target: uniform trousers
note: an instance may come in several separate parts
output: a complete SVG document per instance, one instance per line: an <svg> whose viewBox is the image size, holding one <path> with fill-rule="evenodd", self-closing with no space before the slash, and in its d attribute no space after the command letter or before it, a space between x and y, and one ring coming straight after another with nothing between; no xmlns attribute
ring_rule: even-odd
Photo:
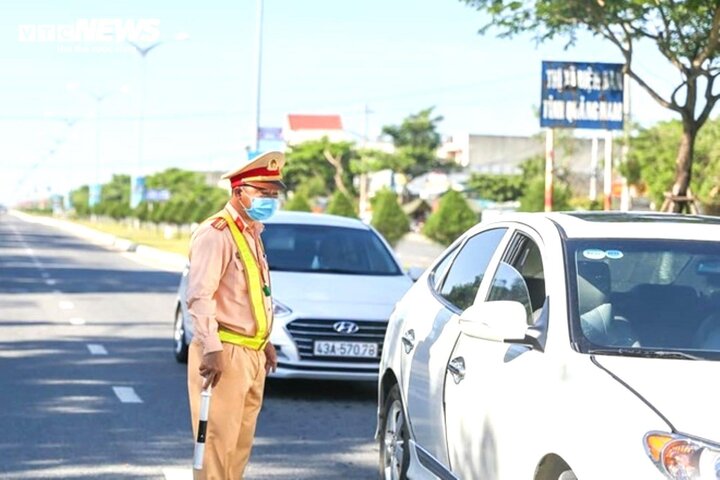
<svg viewBox="0 0 720 480"><path fill-rule="evenodd" d="M243 473L250 457L257 419L262 403L266 373L265 368L266 358L264 352L228 343L223 343L223 355L224 365L222 375L217 385L213 387L208 417L203 471L193 470L195 480L237 480L243 478ZM203 379L199 373L199 368L202 358L202 346L194 340L190 345L188 359L188 387L194 439L197 435Z"/></svg>

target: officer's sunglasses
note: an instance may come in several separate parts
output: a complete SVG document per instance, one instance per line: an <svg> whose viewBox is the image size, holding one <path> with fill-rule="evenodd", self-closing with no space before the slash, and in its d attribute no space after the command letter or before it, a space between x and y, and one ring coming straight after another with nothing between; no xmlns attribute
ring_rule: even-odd
<svg viewBox="0 0 720 480"><path fill-rule="evenodd" d="M277 190L267 189L266 189L249 184L245 184L244 187L249 187L259 192L262 197L273 198L278 198L279 194Z"/></svg>

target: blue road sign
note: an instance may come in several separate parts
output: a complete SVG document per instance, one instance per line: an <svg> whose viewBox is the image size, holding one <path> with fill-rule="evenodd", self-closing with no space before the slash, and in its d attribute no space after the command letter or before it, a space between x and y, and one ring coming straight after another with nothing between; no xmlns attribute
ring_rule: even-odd
<svg viewBox="0 0 720 480"><path fill-rule="evenodd" d="M623 129L623 64L605 63L587 63L542 61L542 78L540 120L541 127L560 128L575 128L613 130Z"/></svg>

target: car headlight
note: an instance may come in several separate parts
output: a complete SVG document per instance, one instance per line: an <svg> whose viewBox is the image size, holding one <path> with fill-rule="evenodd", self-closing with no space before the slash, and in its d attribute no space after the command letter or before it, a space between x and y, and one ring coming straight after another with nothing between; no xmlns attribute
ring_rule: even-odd
<svg viewBox="0 0 720 480"><path fill-rule="evenodd" d="M273 312L275 317L280 317L288 315L292 313L292 310L278 301L274 299L273 300Z"/></svg>
<svg viewBox="0 0 720 480"><path fill-rule="evenodd" d="M683 435L652 431L646 434L644 438L644 444L646 452L655 465L669 478L675 480L720 480L720 445L711 443Z"/></svg>

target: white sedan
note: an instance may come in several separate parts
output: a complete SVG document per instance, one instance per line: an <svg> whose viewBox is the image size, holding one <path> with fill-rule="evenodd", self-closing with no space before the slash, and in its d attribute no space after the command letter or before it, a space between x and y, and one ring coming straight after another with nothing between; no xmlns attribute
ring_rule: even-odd
<svg viewBox="0 0 720 480"><path fill-rule="evenodd" d="M272 375L277 378L299 378L345 380L375 380L388 318L396 302L412 285L410 274L403 271L388 244L374 229L358 220L329 215L292 212L279 212L266 222L262 236L270 268L274 307L274 324L270 339L278 351L278 370ZM192 338L193 328L186 301L187 268L180 282L175 312L174 333L174 351L177 361L187 361L187 347Z"/></svg>
<svg viewBox="0 0 720 480"><path fill-rule="evenodd" d="M391 314L380 367L378 425L381 476L387 479L580 480L720 479L720 410L718 406L720 359L720 218L668 214L588 213L508 214L492 222L478 224L451 245L405 295Z"/></svg>

